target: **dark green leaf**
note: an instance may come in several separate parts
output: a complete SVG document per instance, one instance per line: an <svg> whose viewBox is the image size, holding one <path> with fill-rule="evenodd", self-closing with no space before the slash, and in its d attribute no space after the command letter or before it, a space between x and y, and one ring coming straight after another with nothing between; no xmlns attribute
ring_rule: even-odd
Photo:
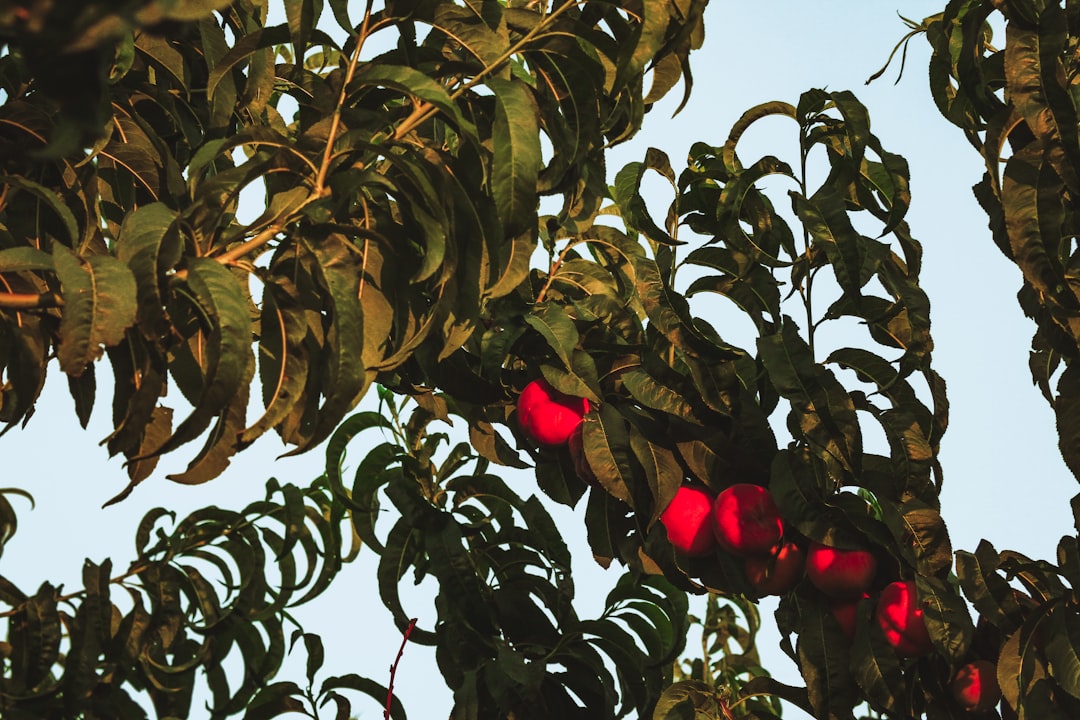
<svg viewBox="0 0 1080 720"><path fill-rule="evenodd" d="M134 324L136 315L136 281L129 268L114 257L97 255L82 261L66 247L56 244L54 248L53 258L65 305L59 331L60 345L57 352L61 370L76 377L83 373L88 364L100 357L106 347L119 344L123 340L125 330Z"/></svg>

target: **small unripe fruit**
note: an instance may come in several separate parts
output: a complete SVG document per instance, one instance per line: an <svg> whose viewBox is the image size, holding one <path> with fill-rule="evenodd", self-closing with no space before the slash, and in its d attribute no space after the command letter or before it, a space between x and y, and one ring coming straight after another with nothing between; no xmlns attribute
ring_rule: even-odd
<svg viewBox="0 0 1080 720"><path fill-rule="evenodd" d="M884 634L886 639L900 657L918 657L928 654L933 646L923 616L923 610L919 604L916 584L912 581L897 581L885 587L881 593L875 615L876 619Z"/></svg>
<svg viewBox="0 0 1080 720"><path fill-rule="evenodd" d="M812 542L807 555L807 575L811 582L823 593L831 598L842 599L854 599L859 597L870 587L876 574L877 562L873 553L863 550L848 550L827 546L817 542Z"/></svg>
<svg viewBox="0 0 1080 720"><path fill-rule="evenodd" d="M748 556L745 561L745 568L747 579L759 596L774 595L783 595L792 590L805 574L805 551L793 542L785 541L779 547L774 555L766 556Z"/></svg>
<svg viewBox="0 0 1080 720"><path fill-rule="evenodd" d="M563 445L574 431L581 424L583 416L588 413L590 406L588 399L570 396L556 390L544 379L538 379L529 383L518 398L517 406L518 420L523 430L534 440L542 445L553 447Z"/></svg>
<svg viewBox="0 0 1080 720"><path fill-rule="evenodd" d="M678 489L674 497L658 518L667 530L668 540L677 551L687 555L703 555L713 550L715 542L710 522L713 499L712 495L704 489L694 486L684 485Z"/></svg>
<svg viewBox="0 0 1080 720"><path fill-rule="evenodd" d="M961 667L951 682L952 694L958 705L969 713L984 713L998 705L1002 696L996 674L996 666L987 660L978 660Z"/></svg>
<svg viewBox="0 0 1080 720"><path fill-rule="evenodd" d="M767 488L753 484L741 483L730 486L718 495L713 506L713 528L717 542L727 551L741 556L766 555L780 542L783 535L783 525L779 511Z"/></svg>

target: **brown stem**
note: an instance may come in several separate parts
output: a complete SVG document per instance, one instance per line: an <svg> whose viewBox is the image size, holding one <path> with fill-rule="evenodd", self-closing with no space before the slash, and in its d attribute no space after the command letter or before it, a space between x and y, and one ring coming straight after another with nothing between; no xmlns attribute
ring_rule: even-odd
<svg viewBox="0 0 1080 720"><path fill-rule="evenodd" d="M64 305L63 298L57 293L50 292L41 294L29 293L0 293L0 308L27 309L60 307Z"/></svg>
<svg viewBox="0 0 1080 720"><path fill-rule="evenodd" d="M402 642L395 659L390 669L390 678L386 703L384 714L384 720L390 720L393 695L393 691L397 668L402 657L405 646L417 622L417 618L411 618L403 636Z"/></svg>
<svg viewBox="0 0 1080 720"><path fill-rule="evenodd" d="M276 223L267 227L251 238L223 253L215 258L220 264L227 265L231 264L241 257L271 241L276 235L284 229L284 225L280 223Z"/></svg>
<svg viewBox="0 0 1080 720"><path fill-rule="evenodd" d="M316 179L315 188L315 196L321 196L323 192L336 138L340 128L342 109L344 105L349 86L354 76L361 52L370 30L370 24L373 0L367 0L363 20L357 37L356 46L349 62L339 95L339 99L334 109L328 134L323 156Z"/></svg>

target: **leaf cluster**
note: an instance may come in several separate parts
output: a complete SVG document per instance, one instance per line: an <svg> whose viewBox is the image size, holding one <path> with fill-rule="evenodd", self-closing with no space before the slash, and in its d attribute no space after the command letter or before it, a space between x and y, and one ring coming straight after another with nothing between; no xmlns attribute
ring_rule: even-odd
<svg viewBox="0 0 1080 720"><path fill-rule="evenodd" d="M255 0L192 2L88 3L80 14L63 4L42 3L3 16L5 47L0 62L0 370L4 379L0 417L9 427L29 419L54 356L68 381L80 421L86 425L96 394L96 360L107 355L115 384L109 452L127 457L132 488L152 472L157 458L201 437L202 447L174 481L199 484L222 473L231 456L271 429L297 453L323 442L377 379L412 360L427 365L444 359L471 337L485 308L521 283L542 233L536 206L543 195L562 199L563 210L542 232L588 228L605 193L603 148L634 135L647 107L687 74L687 54L702 41L701 3L647 3L623 9L601 2L530 5L452 2L367 4L361 17L343 0L328 3L333 18L322 22L323 2L289 0L273 10ZM158 402L177 389L190 410L174 424L172 406ZM265 410L259 418L246 417L253 387ZM332 21L345 36L343 43L324 29ZM642 87L647 70L653 82L647 99ZM86 110L73 120L72 102Z"/></svg>
<svg viewBox="0 0 1080 720"><path fill-rule="evenodd" d="M1029 361L1033 380L1056 411L1062 456L1075 475L1080 469L1077 415L1078 384L1073 362L1080 350L1080 305L1076 275L1077 198L1080 193L1080 138L1078 134L1077 59L1075 50L1080 37L1080 16L1070 3L1016 1L1000 2L950 2L943 14L926 19L921 27L931 45L930 85L937 106L946 118L959 127L986 163L986 173L973 190L988 217L996 246L1022 271L1023 285L1017 296L1023 311L1037 323ZM1004 20L1004 47L993 46L992 20Z"/></svg>
<svg viewBox="0 0 1080 720"><path fill-rule="evenodd" d="M81 589L71 593L46 581L31 594L0 577L0 604L8 627L5 642L0 645L0 707L5 717L146 717L147 705L160 717L190 717L197 675L205 678L209 695L209 717L224 717L247 710L245 717L271 717L256 710L274 690L264 686L276 674L297 634L288 640L289 609L321 594L342 567L341 511L323 483L305 489L269 481L265 500L255 501L239 512L207 507L176 522L171 512L158 507L144 517L136 532L136 558L123 573L115 574L111 562L84 562ZM310 675L322 664L319 641L306 638ZM323 687L321 696L352 683L330 679ZM235 655L242 659L239 668L226 660Z"/></svg>

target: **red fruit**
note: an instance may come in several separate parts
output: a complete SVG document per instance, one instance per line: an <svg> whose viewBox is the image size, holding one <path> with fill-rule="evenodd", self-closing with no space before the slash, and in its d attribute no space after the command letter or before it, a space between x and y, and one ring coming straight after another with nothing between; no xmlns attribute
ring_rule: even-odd
<svg viewBox="0 0 1080 720"><path fill-rule="evenodd" d="M984 713L997 706L1001 699L1002 695L996 675L996 666L991 662L984 660L978 660L961 667L951 682L952 694L958 705L968 712L977 713Z"/></svg>
<svg viewBox="0 0 1080 720"><path fill-rule="evenodd" d="M779 511L767 488L753 484L741 483L730 486L718 495L713 506L713 529L717 542L725 549L737 555L768 555L783 537L783 526Z"/></svg>
<svg viewBox="0 0 1080 720"><path fill-rule="evenodd" d="M876 572L876 558L871 552L862 550L845 550L824 545L817 542L812 542L807 555L807 575L811 582L823 593L830 597L838 599L854 599L859 597L870 587Z"/></svg>
<svg viewBox="0 0 1080 720"><path fill-rule="evenodd" d="M778 548L775 556L750 556L745 559L745 568L747 579L759 596L786 594L801 580L805 572L805 551L793 542L785 541Z"/></svg>
<svg viewBox="0 0 1080 720"><path fill-rule="evenodd" d="M918 595L916 585L913 581L897 581L886 586L881 593L875 615L878 623L884 633L886 639L900 657L917 657L928 654L932 648L932 642L923 618L923 612L918 602Z"/></svg>
<svg viewBox="0 0 1080 720"><path fill-rule="evenodd" d="M684 485L678 489L673 499L661 514L659 519L666 529L669 541L679 552L688 555L701 555L710 552L716 543L709 520L714 499L709 492L699 487Z"/></svg>
<svg viewBox="0 0 1080 720"><path fill-rule="evenodd" d="M590 410L589 399L570 396L555 390L545 379L538 379L529 383L518 398L517 407L518 419L523 430L538 443L548 446L558 446L566 443L572 432L581 424L583 416Z"/></svg>
<svg viewBox="0 0 1080 720"><path fill-rule="evenodd" d="M843 633L848 640L853 640L855 633L855 629L857 618L857 612L860 599L853 600L834 600L829 606L832 614L840 626ZM867 594L863 593L861 598L866 598L871 597Z"/></svg>

